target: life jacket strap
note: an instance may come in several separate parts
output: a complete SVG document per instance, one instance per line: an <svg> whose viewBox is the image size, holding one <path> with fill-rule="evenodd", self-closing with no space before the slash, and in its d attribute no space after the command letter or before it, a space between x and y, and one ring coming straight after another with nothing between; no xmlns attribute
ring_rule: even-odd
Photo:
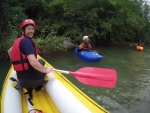
<svg viewBox="0 0 150 113"><path fill-rule="evenodd" d="M25 63L29 63L28 62L27 58L26 60L24 60L12 61L12 63L13 65Z"/></svg>

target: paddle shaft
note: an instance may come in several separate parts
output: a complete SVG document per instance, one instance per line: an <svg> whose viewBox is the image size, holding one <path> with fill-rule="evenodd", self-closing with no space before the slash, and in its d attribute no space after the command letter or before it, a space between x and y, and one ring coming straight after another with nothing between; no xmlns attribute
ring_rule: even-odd
<svg viewBox="0 0 150 113"><path fill-rule="evenodd" d="M62 70L56 69L53 68L52 71L59 72L65 74L69 74L69 71Z"/></svg>
<svg viewBox="0 0 150 113"><path fill-rule="evenodd" d="M74 72L62 70L56 69L53 68L52 71L59 72L65 74L67 74L80 77L84 78L88 78L91 79L89 78L93 79L97 79L108 80L112 80L113 78L114 77L102 75L100 76L95 75L95 74L83 72Z"/></svg>

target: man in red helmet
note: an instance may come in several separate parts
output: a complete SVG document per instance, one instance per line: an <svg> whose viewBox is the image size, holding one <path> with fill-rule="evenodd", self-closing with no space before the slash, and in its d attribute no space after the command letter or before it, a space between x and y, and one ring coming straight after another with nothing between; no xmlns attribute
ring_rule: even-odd
<svg viewBox="0 0 150 113"><path fill-rule="evenodd" d="M52 68L48 66L49 67L44 67L45 62L41 60L38 61L37 58L38 52L38 48L34 40L32 39L35 31L35 26L36 26L35 22L31 19L26 19L21 23L20 28L21 36L14 42L12 47L8 50L8 53L12 62L15 72L16 70L18 81L19 79L19 81L23 88L24 87L28 89L32 89L34 88L38 90L39 87L42 87L42 85L44 82L44 78L46 74L50 72Z"/></svg>

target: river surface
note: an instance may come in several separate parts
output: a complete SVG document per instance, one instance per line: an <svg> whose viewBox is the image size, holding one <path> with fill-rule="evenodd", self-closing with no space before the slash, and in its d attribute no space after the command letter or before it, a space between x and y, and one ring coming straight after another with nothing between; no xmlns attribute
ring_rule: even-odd
<svg viewBox="0 0 150 113"><path fill-rule="evenodd" d="M70 71L75 71L83 67L94 67L105 68L114 69L117 71L118 79L117 77L117 82L115 88L111 89L106 88L94 87L85 85L76 80L75 77L68 75L65 76L80 89L95 101L103 107L112 113L150 113L150 49L149 47L145 47L143 52L139 52L134 48L127 47L109 47L97 48L95 49L101 53L102 53L103 59L99 62L89 62L82 60L76 56L73 50L69 52L59 54L55 55L51 55L46 57L44 57L47 61L57 69L65 70ZM2 86L5 77L10 66L10 62L5 62L7 63L0 63L0 85Z"/></svg>

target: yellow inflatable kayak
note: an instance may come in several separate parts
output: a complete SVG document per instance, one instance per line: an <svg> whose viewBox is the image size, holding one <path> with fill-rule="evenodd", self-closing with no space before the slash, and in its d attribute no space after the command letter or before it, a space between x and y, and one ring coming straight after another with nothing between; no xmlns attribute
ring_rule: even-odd
<svg viewBox="0 0 150 113"><path fill-rule="evenodd" d="M141 46L137 46L136 50L137 49L139 51L143 51L143 47Z"/></svg>
<svg viewBox="0 0 150 113"><path fill-rule="evenodd" d="M33 97L32 101L33 105L29 102L29 96L30 95L21 93L13 87L14 81L10 80L10 76L16 79L17 81L16 73L13 69L13 66L11 66L9 71L3 84L2 94L1 95L1 113L49 113L109 113L109 112L94 101L79 89L67 79L64 75L59 72L51 71L53 72L46 74L49 78L49 80L45 86L45 87L38 91L33 90L32 95L34 96ZM46 62L45 66L49 66L53 67L47 62ZM41 58L40 56L37 57Z"/></svg>

